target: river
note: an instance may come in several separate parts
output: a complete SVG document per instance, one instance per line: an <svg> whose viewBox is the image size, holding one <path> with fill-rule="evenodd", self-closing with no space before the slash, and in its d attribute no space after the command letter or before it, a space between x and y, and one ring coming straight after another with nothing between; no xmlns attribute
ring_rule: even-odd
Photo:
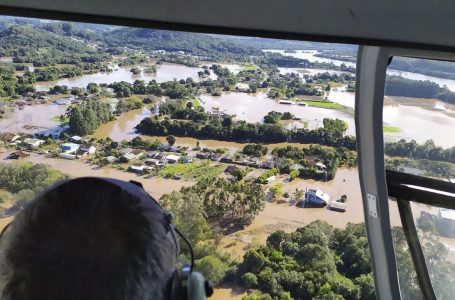
<svg viewBox="0 0 455 300"><path fill-rule="evenodd" d="M354 67L357 65L352 62L348 62L326 58L321 58L314 55L319 52L315 50L298 50L294 53L287 53L283 50L263 50L264 52L279 53L285 56L290 56L303 59L306 59L311 62L321 62L332 63L335 65L339 66L343 64L350 67ZM445 79L437 77L429 76L421 74L391 69L387 69L387 75L391 75L400 76L408 79L417 80L427 80L436 83L441 86L445 86L452 91L455 91L455 80ZM328 71L329 73L336 74L334 70L327 70L313 69L291 68L279 68L281 72L289 73L293 72L298 73L307 72L310 74L320 73L324 71Z"/></svg>

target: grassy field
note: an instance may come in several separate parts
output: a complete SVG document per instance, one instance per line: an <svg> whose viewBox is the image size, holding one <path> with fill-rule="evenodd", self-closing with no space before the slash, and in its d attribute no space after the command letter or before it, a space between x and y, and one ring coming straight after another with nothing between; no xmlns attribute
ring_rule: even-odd
<svg viewBox="0 0 455 300"><path fill-rule="evenodd" d="M315 107L333 109L342 109L346 107L342 105L334 102L322 100L323 101L307 100L303 100L302 102L306 103L310 106Z"/></svg>
<svg viewBox="0 0 455 300"><path fill-rule="evenodd" d="M186 164L178 163L168 165L163 169L158 174L164 177L180 176L187 180L192 179L198 180L205 177L213 177L218 175L224 171L225 166L221 164L213 164L208 161L198 161Z"/></svg>
<svg viewBox="0 0 455 300"><path fill-rule="evenodd" d="M195 99L191 100L191 101L193 105L193 107L197 107L201 106L200 101L198 99Z"/></svg>
<svg viewBox="0 0 455 300"><path fill-rule="evenodd" d="M257 69L258 68L254 65L248 64L244 65L243 64L243 69L246 71L253 71Z"/></svg>
<svg viewBox="0 0 455 300"><path fill-rule="evenodd" d="M395 126L383 125L383 131L389 133L396 133L401 131L400 127Z"/></svg>
<svg viewBox="0 0 455 300"><path fill-rule="evenodd" d="M68 124L69 122L69 117L67 116L65 116L61 119L60 117L62 116L57 116L59 115L55 116L51 119L54 121L62 124Z"/></svg>
<svg viewBox="0 0 455 300"><path fill-rule="evenodd" d="M208 164L210 165L203 166L185 174L184 177L186 179L190 179L199 180L203 178L208 178L215 177L222 173L225 169L226 166L222 164Z"/></svg>

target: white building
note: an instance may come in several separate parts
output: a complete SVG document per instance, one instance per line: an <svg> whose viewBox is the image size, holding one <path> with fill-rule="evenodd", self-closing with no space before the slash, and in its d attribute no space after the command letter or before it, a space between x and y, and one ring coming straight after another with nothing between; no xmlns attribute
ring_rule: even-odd
<svg viewBox="0 0 455 300"><path fill-rule="evenodd" d="M45 143L45 141L40 139L32 138L27 138L23 140L23 143L29 146L34 147L38 147L43 144Z"/></svg>
<svg viewBox="0 0 455 300"><path fill-rule="evenodd" d="M89 154L94 154L96 151L96 147L92 145L88 144L86 144L82 145L79 149L80 151L85 152Z"/></svg>
<svg viewBox="0 0 455 300"><path fill-rule="evenodd" d="M437 224L438 230L442 235L452 237L450 236L455 236L455 210L440 208L436 217Z"/></svg>
<svg viewBox="0 0 455 300"><path fill-rule="evenodd" d="M170 163L175 163L179 161L180 157L181 156L173 155L167 155L165 159Z"/></svg>

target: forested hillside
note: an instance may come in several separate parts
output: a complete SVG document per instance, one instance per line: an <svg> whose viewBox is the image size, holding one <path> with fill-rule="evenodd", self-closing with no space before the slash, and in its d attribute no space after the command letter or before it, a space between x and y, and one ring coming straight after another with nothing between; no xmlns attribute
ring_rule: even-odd
<svg viewBox="0 0 455 300"><path fill-rule="evenodd" d="M183 51L188 52L194 55L210 57L210 58L231 57L241 54L242 56L247 55L257 55L261 54L261 50L234 42L228 42L203 34L167 31L150 29L128 28L122 28L113 31L105 35L105 40L108 45L112 47L122 47L126 46L131 48L149 50Z"/></svg>
<svg viewBox="0 0 455 300"><path fill-rule="evenodd" d="M0 56L13 56L13 61L17 63L33 63L34 66L48 66L58 64L74 64L82 62L87 62L92 63L110 60L110 56L103 52L99 52L95 47L87 46L84 42L80 41L44 30L36 29L29 26L24 26L14 25L6 29L0 31Z"/></svg>

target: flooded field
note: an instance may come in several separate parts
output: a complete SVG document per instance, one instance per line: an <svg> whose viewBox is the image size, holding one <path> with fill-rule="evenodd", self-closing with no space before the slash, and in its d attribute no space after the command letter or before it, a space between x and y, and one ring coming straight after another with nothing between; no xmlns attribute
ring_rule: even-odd
<svg viewBox="0 0 455 300"><path fill-rule="evenodd" d="M235 115L237 119L244 120L251 122L262 122L265 115L271 111L286 112L290 112L299 118L308 122L308 129L314 129L321 126L323 118L336 118L344 120L348 123L347 134L355 134L355 123L352 115L343 111L332 109L327 109L294 105L290 105L280 104L276 101L267 97L265 93L250 94L242 93L226 93L221 96L201 95L202 105L207 111L211 111L214 107L226 113Z"/></svg>
<svg viewBox="0 0 455 300"><path fill-rule="evenodd" d="M135 130L135 126L137 125L145 118L152 115L151 110L147 107L143 107L145 108L132 110L123 114L115 120L101 125L95 132L93 136L99 139L109 137L115 141L130 140L138 135Z"/></svg>
<svg viewBox="0 0 455 300"><path fill-rule="evenodd" d="M151 80L155 80L160 83L165 81L185 79L189 77L196 81L200 80L199 79L197 72L202 70L201 68L184 66L184 65L165 63L161 65L157 65L157 72L149 74L142 72L146 66L138 66L141 70L141 74L134 74L129 70L135 66L120 67L116 65L112 66L113 70L112 72L101 72L70 78L66 78L55 81L43 82L37 82L35 86L38 91L46 90L56 85L66 85L69 87L77 87L86 88L89 83L95 83L99 84L104 83L109 84L122 81L132 83L137 80L143 80L147 82Z"/></svg>
<svg viewBox="0 0 455 300"><path fill-rule="evenodd" d="M53 128L59 125L59 122L55 121L54 118L65 113L68 107L67 105L45 104L41 104L37 105L27 106L22 109L16 109L7 119L0 119L0 132L15 132L34 133ZM27 129L28 126L33 126L33 128Z"/></svg>

